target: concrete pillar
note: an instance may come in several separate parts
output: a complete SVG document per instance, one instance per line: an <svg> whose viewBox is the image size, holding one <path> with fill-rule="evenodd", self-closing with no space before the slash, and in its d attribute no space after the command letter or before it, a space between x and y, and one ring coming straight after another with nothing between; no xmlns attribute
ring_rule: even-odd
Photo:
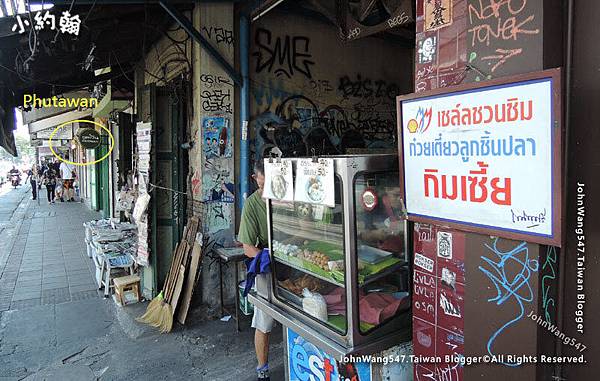
<svg viewBox="0 0 600 381"><path fill-rule="evenodd" d="M553 336L526 316L531 313L557 325L559 249L443 228L439 226L420 225L415 230L415 251L438 261L436 239L440 233L450 234L454 259L450 264L457 273L456 288L452 290L442 287L441 279L435 274L425 274L415 267L415 286L430 285L425 297L416 296L413 302L414 320L413 340L416 354L443 356L447 354L470 356L480 356L492 354L553 355L555 346ZM415 91L419 92L433 89L557 67L562 64L562 50L560 4L555 1L531 0L512 0L500 2L493 0L417 0L417 30L415 64ZM415 365L415 379L423 379L432 374L436 379L545 380L552 378L554 365L526 364L515 366L492 364L479 364L463 367L454 364ZM500 291L496 290L497 283L484 271L488 264L484 259L495 256L494 250L509 251L517 247L521 255L527 261L537 261L539 268L534 271L513 263L505 269L507 278ZM448 314L440 306L441 295L458 309L458 314ZM510 295L501 302L493 301L499 292ZM421 309L424 303L434 309ZM516 282L519 276L525 278L522 283ZM507 358L499 362L512 363Z"/></svg>

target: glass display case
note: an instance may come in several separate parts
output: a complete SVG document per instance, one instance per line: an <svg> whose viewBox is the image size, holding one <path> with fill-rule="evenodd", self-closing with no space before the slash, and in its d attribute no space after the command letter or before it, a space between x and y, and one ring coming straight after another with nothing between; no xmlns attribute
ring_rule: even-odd
<svg viewBox="0 0 600 381"><path fill-rule="evenodd" d="M280 321L320 342L321 346L340 354L355 352L373 352L410 339L410 281L407 223L403 218L403 204L400 198L398 160L396 155L363 155L359 156L333 156L335 175L334 180L335 206L267 200L272 276L270 287L258 290L257 304ZM296 170L296 159L289 159Z"/></svg>

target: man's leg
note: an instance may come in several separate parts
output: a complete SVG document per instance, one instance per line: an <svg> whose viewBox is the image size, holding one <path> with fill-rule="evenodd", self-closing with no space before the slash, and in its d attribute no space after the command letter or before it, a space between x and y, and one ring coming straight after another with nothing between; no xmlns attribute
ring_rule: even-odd
<svg viewBox="0 0 600 381"><path fill-rule="evenodd" d="M37 185L35 181L34 180L30 180L30 183L32 191L32 199L35 200L36 200L37 192Z"/></svg>
<svg viewBox="0 0 600 381"><path fill-rule="evenodd" d="M259 369L268 363L269 339L270 333L265 333L256 328L255 333L255 347L257 360Z"/></svg>
<svg viewBox="0 0 600 381"><path fill-rule="evenodd" d="M269 336L274 324L273 318L259 309L255 307L254 314L251 327L255 328L255 348L258 365L256 369L257 370L258 380L269 380L268 351L269 353Z"/></svg>
<svg viewBox="0 0 600 381"><path fill-rule="evenodd" d="M74 201L74 191L73 180L71 180L69 185L70 185L68 193L68 196L69 200Z"/></svg>

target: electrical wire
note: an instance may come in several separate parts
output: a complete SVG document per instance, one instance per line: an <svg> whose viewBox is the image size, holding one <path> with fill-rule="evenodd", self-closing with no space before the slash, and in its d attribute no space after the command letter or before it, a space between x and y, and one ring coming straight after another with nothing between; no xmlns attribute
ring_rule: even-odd
<svg viewBox="0 0 600 381"><path fill-rule="evenodd" d="M91 14L96 4L97 0L94 0L94 1L84 20L83 19L82 24L86 25L85 24L87 20Z"/></svg>
<svg viewBox="0 0 600 381"><path fill-rule="evenodd" d="M111 54L114 55L118 65L122 72L124 77L131 83L135 86L135 82L132 80L126 75L124 70L120 63L118 58L114 50L111 50ZM109 62L110 60L110 53L109 55Z"/></svg>

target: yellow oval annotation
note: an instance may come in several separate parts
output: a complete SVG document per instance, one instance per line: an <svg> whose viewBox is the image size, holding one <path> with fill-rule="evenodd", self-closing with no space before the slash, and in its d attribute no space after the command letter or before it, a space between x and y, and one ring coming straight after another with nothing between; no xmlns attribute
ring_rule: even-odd
<svg viewBox="0 0 600 381"><path fill-rule="evenodd" d="M80 120L78 119L65 122L57 126L52 132L49 137L49 147L53 155L60 161L77 166L82 166L93 165L106 159L111 153L114 148L115 142L114 137L110 131L107 127L97 122L88 120ZM101 128L107 132L110 139L110 146L108 151L105 155L98 159L92 162L73 162L60 157L54 150L52 143L53 137L59 129L68 124L75 123L73 122L86 123L90 123L95 125Z"/></svg>

